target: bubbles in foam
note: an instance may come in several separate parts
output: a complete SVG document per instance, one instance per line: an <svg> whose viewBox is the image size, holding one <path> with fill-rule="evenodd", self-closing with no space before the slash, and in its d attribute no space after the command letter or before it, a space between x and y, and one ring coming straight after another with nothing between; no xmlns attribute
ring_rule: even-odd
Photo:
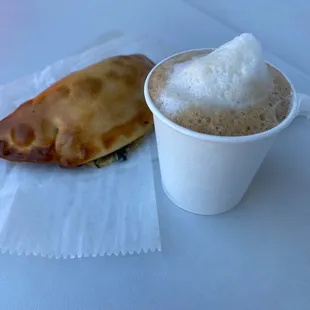
<svg viewBox="0 0 310 310"><path fill-rule="evenodd" d="M260 43L250 34L243 34L231 41L223 45L208 55L199 56L174 66L169 76L166 84L162 89L160 96L160 100L162 103L162 109L167 113L172 116L189 107L194 106L212 106L234 108L244 108L249 107L266 99L273 89L273 83L263 57L262 49Z"/></svg>
<svg viewBox="0 0 310 310"><path fill-rule="evenodd" d="M171 109L166 111L167 106L162 100L162 91L165 87L175 66L204 56L209 52L207 50L195 51L178 55L161 64L153 73L149 81L149 92L152 99L156 105L166 117L180 125L198 132L215 135L228 136L232 136L249 135L268 130L276 126L285 119L290 108L291 96L291 88L285 77L277 70L271 66L267 66L268 71L274 86L272 92L262 101L258 104L239 108L238 109L224 106L192 105L174 106L176 110Z"/></svg>
<svg viewBox="0 0 310 310"><path fill-rule="evenodd" d="M289 110L290 105L291 93L287 82L284 77L280 75L275 69L269 68L272 72L275 85L275 89L268 97L266 101L259 103L261 104L240 109L224 108L211 108L194 106L186 108L173 116L171 119L178 124L182 126L198 132L222 136L237 136L254 134L268 130L278 125L286 116Z"/></svg>

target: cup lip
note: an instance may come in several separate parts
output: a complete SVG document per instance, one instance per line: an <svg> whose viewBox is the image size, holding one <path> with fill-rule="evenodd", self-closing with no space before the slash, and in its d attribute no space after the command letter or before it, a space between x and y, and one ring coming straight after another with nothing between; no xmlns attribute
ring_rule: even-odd
<svg viewBox="0 0 310 310"><path fill-rule="evenodd" d="M200 48L196 49L185 50L174 54L164 59L155 65L149 73L146 78L144 85L144 94L146 102L154 117L155 117L167 125L171 128L181 133L196 139L208 141L212 142L225 143L241 143L264 139L268 138L280 132L284 129L288 127L297 116L298 114L298 107L297 96L296 91L292 83L288 77L277 67L271 63L266 61L267 65L268 64L277 70L283 75L290 85L292 94L291 109L288 115L281 123L274 127L266 131L250 135L244 136L219 136L196 132L190 129L181 126L175 123L165 116L156 106L151 98L149 94L149 81L153 73L159 66L173 57L187 53L199 51L203 51L214 50L214 48Z"/></svg>

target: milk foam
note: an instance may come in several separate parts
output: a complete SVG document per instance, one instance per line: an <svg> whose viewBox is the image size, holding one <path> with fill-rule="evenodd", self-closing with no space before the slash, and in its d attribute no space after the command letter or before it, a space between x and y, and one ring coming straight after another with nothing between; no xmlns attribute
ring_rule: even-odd
<svg viewBox="0 0 310 310"><path fill-rule="evenodd" d="M258 40L252 34L242 34L231 41L223 45L207 55L195 57L182 63L175 64L169 76L166 84L162 89L159 100L162 104L161 109L171 116L175 115L185 109L192 107L215 107L235 109L243 109L252 106L265 100L269 96L273 89L273 82L263 56L262 48Z"/></svg>

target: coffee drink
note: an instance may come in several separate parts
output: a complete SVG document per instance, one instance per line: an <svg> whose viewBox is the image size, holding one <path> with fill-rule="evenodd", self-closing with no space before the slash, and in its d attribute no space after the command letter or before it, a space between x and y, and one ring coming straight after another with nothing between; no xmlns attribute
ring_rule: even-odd
<svg viewBox="0 0 310 310"><path fill-rule="evenodd" d="M260 47L253 37L246 36L240 37L230 46L226 44L219 48L217 55L215 50L203 50L188 52L172 57L160 65L152 74L149 81L149 93L151 98L160 111L168 118L179 125L197 132L221 136L241 136L254 134L266 131L276 126L284 120L290 110L291 94L292 90L288 81L277 69L265 63L260 53Z"/></svg>

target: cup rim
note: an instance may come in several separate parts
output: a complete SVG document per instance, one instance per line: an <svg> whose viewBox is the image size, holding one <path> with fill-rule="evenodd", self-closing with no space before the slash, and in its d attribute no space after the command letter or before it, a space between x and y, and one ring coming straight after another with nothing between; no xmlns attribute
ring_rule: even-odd
<svg viewBox="0 0 310 310"><path fill-rule="evenodd" d="M238 143L249 142L263 139L268 138L280 132L291 124L293 120L297 117L298 113L298 107L297 96L296 91L292 83L288 77L281 70L271 63L267 61L265 62L281 73L285 78L289 84L291 88L292 96L291 103L291 107L290 111L286 117L281 123L274 127L266 131L250 135L244 136L220 136L212 135L204 133L197 132L187 128L181 126L175 123L165 116L156 106L151 98L149 94L149 81L153 73L159 66L173 57L187 53L199 51L203 51L214 50L214 48L200 48L196 49L191 49L176 53L164 59L155 65L149 73L146 78L144 85L144 94L146 102L154 117L158 118L162 122L177 131L188 136L201 140L223 143Z"/></svg>

